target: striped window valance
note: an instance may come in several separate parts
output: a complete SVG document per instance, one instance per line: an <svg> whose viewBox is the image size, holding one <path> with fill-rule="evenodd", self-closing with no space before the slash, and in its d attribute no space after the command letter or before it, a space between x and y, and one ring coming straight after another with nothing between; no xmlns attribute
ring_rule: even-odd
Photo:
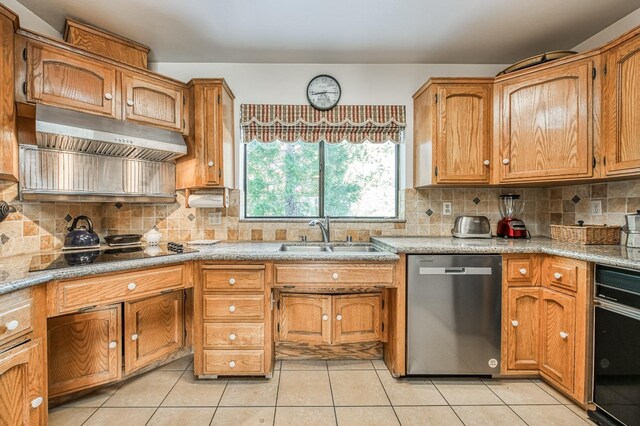
<svg viewBox="0 0 640 426"><path fill-rule="evenodd" d="M374 143L392 142L397 143L402 142L406 121L405 105L340 105L328 111L320 111L308 105L287 105L243 104L241 108L241 121L242 139L244 143L257 142L296 142L301 141L311 143L323 141L330 143L339 143L345 141L353 143L361 143L367 141Z"/></svg>

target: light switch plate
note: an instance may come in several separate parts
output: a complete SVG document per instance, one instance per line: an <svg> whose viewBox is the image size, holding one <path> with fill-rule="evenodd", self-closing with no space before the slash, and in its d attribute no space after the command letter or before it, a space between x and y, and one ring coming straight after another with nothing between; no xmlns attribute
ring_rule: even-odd
<svg viewBox="0 0 640 426"><path fill-rule="evenodd" d="M452 206L451 202L443 202L442 207L442 214L443 216L447 216L452 214Z"/></svg>
<svg viewBox="0 0 640 426"><path fill-rule="evenodd" d="M210 214L209 212L208 219L209 225L220 225L221 223L221 212L211 212Z"/></svg>

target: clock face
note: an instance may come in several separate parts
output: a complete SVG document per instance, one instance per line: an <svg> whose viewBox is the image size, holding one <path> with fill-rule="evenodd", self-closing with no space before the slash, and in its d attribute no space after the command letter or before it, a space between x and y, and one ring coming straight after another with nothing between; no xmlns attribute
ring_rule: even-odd
<svg viewBox="0 0 640 426"><path fill-rule="evenodd" d="M341 96L341 88L337 81L332 77L328 75L318 75L311 80L307 88L307 97L310 104L315 108L321 110L329 110L336 106Z"/></svg>

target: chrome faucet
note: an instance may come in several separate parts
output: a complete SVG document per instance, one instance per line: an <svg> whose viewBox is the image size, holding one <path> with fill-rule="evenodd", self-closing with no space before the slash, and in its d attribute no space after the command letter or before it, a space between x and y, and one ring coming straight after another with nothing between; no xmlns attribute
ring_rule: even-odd
<svg viewBox="0 0 640 426"><path fill-rule="evenodd" d="M323 221L316 219L312 220L309 222L309 226L314 226L318 225L321 229L322 232L323 242L330 242L330 217L326 216Z"/></svg>

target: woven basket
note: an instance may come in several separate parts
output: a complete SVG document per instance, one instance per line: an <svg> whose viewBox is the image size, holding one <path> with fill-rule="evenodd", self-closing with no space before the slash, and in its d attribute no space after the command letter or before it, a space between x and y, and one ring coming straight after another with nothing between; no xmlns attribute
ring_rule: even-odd
<svg viewBox="0 0 640 426"><path fill-rule="evenodd" d="M590 245L618 245L620 242L620 226L592 225L551 225L551 238L562 241Z"/></svg>

